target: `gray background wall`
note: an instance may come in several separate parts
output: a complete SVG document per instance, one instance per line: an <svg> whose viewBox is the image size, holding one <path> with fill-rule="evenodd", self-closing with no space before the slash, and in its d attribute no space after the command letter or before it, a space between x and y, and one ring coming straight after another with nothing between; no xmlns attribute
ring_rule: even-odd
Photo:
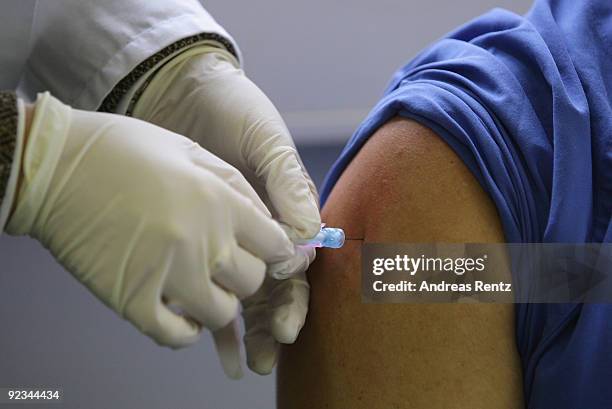
<svg viewBox="0 0 612 409"><path fill-rule="evenodd" d="M53 386L63 388L65 397L62 408L145 408L254 409L274 407L274 376L264 377L248 374L241 382L224 379L208 334L194 347L179 351L171 351L158 347L108 310L57 264L45 250L29 238L16 238L3 235L0 242L0 386ZM286 1L242 2L227 0L205 1L208 10L235 36L243 51L246 71L275 102L291 128L307 166L318 184L349 134L381 94L393 70L429 43L458 25L494 6L499 6L520 12L526 11L531 1L467 0L459 2L448 0L407 1L387 0Z"/></svg>

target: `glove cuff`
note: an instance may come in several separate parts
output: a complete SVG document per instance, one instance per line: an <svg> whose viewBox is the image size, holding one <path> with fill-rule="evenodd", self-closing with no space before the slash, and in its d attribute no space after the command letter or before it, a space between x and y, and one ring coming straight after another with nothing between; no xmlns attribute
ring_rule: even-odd
<svg viewBox="0 0 612 409"><path fill-rule="evenodd" d="M221 50L230 54L239 66L240 55L238 51L229 40L219 34L211 33L202 33L178 41L164 48L141 63L116 85L100 106L99 111L104 112L117 113L132 116L133 107L158 71L165 66L195 48L199 49L203 47Z"/></svg>
<svg viewBox="0 0 612 409"><path fill-rule="evenodd" d="M23 173L22 183L15 210L8 223L6 231L14 235L32 234L34 225L37 220L45 220L47 215L43 215L44 202L48 201L47 194L50 184L61 155L70 127L71 109L46 92L38 95L35 112L28 138L28 143L24 148L23 162L21 166Z"/></svg>
<svg viewBox="0 0 612 409"><path fill-rule="evenodd" d="M216 55L225 60L235 68L240 68L240 63L234 54L212 43L209 42L200 44L182 52L168 61L160 67L135 91L126 108L126 115L146 120L152 115L161 100L167 97L169 91L177 87L184 88L184 76L179 74L185 64L204 55ZM189 90L184 89L185 93Z"/></svg>

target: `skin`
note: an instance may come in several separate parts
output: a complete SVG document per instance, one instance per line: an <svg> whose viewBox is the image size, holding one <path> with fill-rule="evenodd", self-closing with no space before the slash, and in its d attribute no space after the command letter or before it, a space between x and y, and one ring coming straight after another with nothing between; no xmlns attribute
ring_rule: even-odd
<svg viewBox="0 0 612 409"><path fill-rule="evenodd" d="M514 311L512 304L365 304L361 303L360 254L362 242L503 242L504 238L498 215L491 200L459 158L435 133L413 121L395 118L379 129L365 145L340 178L322 212L323 219L328 225L343 227L349 240L341 250L321 250L308 273L312 288L309 315L300 336L295 344L282 347L278 370L278 409L364 409L369 408L400 409L404 408L507 409L523 407L521 369L515 342Z"/></svg>

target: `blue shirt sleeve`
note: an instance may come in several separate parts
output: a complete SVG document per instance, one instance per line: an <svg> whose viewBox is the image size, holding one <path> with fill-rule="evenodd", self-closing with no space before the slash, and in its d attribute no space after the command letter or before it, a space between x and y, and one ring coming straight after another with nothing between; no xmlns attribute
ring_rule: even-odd
<svg viewBox="0 0 612 409"><path fill-rule="evenodd" d="M330 171L322 188L323 204L345 168L371 135L388 120L397 115L418 121L435 131L465 163L494 201L508 242L612 242L611 213L612 201L612 2L607 1L538 0L525 17L498 8L464 25L429 47L395 73L382 98L359 127ZM607 386L612 376L612 307L599 305L553 304L518 304L516 308L517 343L523 364L526 402L528 408L612 408L612 389Z"/></svg>

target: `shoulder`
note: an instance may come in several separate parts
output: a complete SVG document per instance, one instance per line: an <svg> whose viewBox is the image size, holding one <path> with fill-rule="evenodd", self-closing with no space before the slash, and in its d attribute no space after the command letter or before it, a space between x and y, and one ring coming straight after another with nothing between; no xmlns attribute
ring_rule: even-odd
<svg viewBox="0 0 612 409"><path fill-rule="evenodd" d="M296 344L283 349L278 372L278 408L347 407L355 408L390 407L522 408L520 360L516 348L513 304L389 304L373 305L362 302L361 260L362 242L469 242L503 241L503 237L494 206L473 176L453 152L435 133L413 121L395 118L383 126L373 135L338 180L322 212L322 220L330 225L344 228L349 239L341 249L321 249L308 272L311 290L308 318Z"/></svg>
<svg viewBox="0 0 612 409"><path fill-rule="evenodd" d="M413 120L397 117L390 120L373 134L346 169L335 186L323 211L323 220L332 226L332 220L325 220L328 216L350 226L355 224L355 218L362 221L353 234L374 241L451 242L478 242L503 241L503 234L497 210L490 198L466 166L454 152L435 132Z"/></svg>

